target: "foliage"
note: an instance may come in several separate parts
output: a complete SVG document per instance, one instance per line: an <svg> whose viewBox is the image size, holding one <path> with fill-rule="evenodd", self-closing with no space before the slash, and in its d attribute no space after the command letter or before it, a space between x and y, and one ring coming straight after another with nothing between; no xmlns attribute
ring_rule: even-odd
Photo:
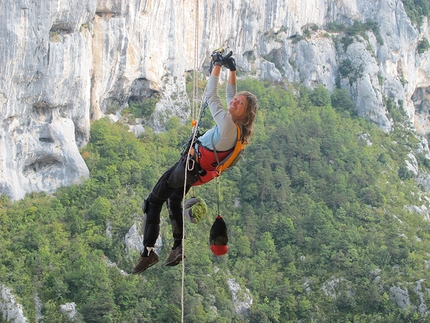
<svg viewBox="0 0 430 323"><path fill-rule="evenodd" d="M406 13L413 23L416 23L420 27L423 23L423 18L425 17L429 17L430 15L429 5L428 1L424 0L402 0Z"/></svg>
<svg viewBox="0 0 430 323"><path fill-rule="evenodd" d="M249 90L259 98L259 110L252 141L238 165L221 176L218 195L215 181L195 189L209 207L208 215L197 224L186 223L184 294L184 318L189 322L426 322L425 314L418 311L421 301L414 289L427 290L429 272L425 267L430 246L429 225L422 217L409 211L413 205L421 206L427 198L418 188L405 166L405 159L418 142L415 137L399 126L389 135L362 119L350 116L355 106L346 92L337 89L331 96L322 86L312 90L297 86L248 80L239 83L239 90ZM32 194L12 204L4 195L0 199L0 282L12 288L30 321L35 321L35 294L43 301L43 322L68 322L59 309L60 305L75 301L79 313L76 322L179 322L181 315L181 266L170 268L157 265L138 276L126 275L138 260L138 252L125 248L124 238L131 227L142 222L141 202L164 170L176 160L191 130L172 118L165 133L156 134L148 130L138 139L123 125L102 119L92 123L90 143L81 151L91 172L91 178L82 184L59 190L54 196ZM209 230L216 215L218 197L220 210L229 227L229 254L216 258L208 248ZM228 279L234 279L242 288L237 298L245 300L247 288L253 301L246 317L235 312ZM161 235L164 243L159 258L167 258L172 240L167 211L163 208ZM409 292L411 304L407 311L398 307L392 297L392 286ZM421 296L428 305L429 297L424 292ZM210 118L204 121L210 127Z"/></svg>
<svg viewBox="0 0 430 323"><path fill-rule="evenodd" d="M364 39L368 40L368 37L366 33L367 31L371 31L375 36L377 40L380 45L383 45L383 41L381 36L380 36L378 23L374 21L368 20L364 23L362 23L358 21L354 21L352 26L346 29L346 33L348 36L361 35Z"/></svg>
<svg viewBox="0 0 430 323"><path fill-rule="evenodd" d="M378 23L370 20L367 20L365 23L355 20L351 26L347 26L336 22L332 22L327 25L327 30L333 32L338 33L342 33L343 35L340 41L343 45L343 50L346 51L349 45L353 43L356 36L359 35L368 42L369 38L367 34L369 32L373 33L377 41L381 45L385 44L384 43L379 31L379 27Z"/></svg>
<svg viewBox="0 0 430 323"><path fill-rule="evenodd" d="M155 110L155 106L156 104L159 100L158 96L154 96L143 100L139 99L135 98L136 99L130 99L129 104L129 108L126 110L136 117L139 118L149 119Z"/></svg>
<svg viewBox="0 0 430 323"><path fill-rule="evenodd" d="M330 92L323 86L322 85L318 85L312 92L309 96L309 97L311 101L314 106L321 107L326 106L331 104Z"/></svg>
<svg viewBox="0 0 430 323"><path fill-rule="evenodd" d="M427 38L424 37L420 42L419 40L417 47L417 51L419 54L423 54L425 52L430 48L430 44Z"/></svg>
<svg viewBox="0 0 430 323"><path fill-rule="evenodd" d="M349 58L342 60L339 66L339 72L342 78L348 78L349 80L349 84L351 85L363 76L363 71L364 69L362 65L356 66L354 64Z"/></svg>
<svg viewBox="0 0 430 323"><path fill-rule="evenodd" d="M349 93L346 89L340 89L336 88L333 92L331 96L331 104L334 109L339 113L345 112L349 113L352 115L356 114L355 113L355 104L351 98L350 94Z"/></svg>

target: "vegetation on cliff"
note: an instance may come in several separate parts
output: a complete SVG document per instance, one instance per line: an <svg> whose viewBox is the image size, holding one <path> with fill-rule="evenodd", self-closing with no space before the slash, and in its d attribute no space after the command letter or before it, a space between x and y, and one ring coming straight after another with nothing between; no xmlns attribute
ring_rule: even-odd
<svg viewBox="0 0 430 323"><path fill-rule="evenodd" d="M427 261L430 248L429 223L411 209L428 204L428 196L420 190L405 162L409 153L417 151L418 140L401 126L388 135L353 114L353 104L346 92L337 89L332 96L322 86L312 90L298 86L266 83L247 79L240 87L258 95L260 107L255 135L239 165L221 176L221 212L229 228L229 254L215 258L208 246L209 229L216 215L216 183L211 183L196 189L210 207L209 215L197 225L187 223L185 274L185 322L385 322L425 322L428 318L419 310L429 302ZM91 171L91 178L81 185L59 190L55 195L33 194L13 204L5 196L0 199L0 281L12 289L30 321L35 322L35 295L43 302L43 322L57 323L70 321L59 310L61 304L75 302L79 313L78 322L179 322L181 314L181 266L171 268L156 266L137 276L121 273L130 271L138 257L137 251L127 252L123 239L132 225L142 220L141 202L162 172L175 161L191 129L172 117L166 133L154 134L149 129L139 138L135 138L124 125L104 119L92 123L90 143L81 151ZM232 277L241 285L243 297L248 289L253 301L246 317L236 313L228 283ZM162 236L164 245L159 257L166 258L172 242L166 209L162 213ZM406 308L399 307L393 295L393 288L407 291L410 302ZM423 171L429 164L424 157L417 159Z"/></svg>

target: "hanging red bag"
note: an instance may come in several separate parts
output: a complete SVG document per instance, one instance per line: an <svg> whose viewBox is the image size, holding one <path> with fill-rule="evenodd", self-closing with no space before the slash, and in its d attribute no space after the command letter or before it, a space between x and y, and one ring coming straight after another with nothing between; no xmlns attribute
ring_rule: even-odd
<svg viewBox="0 0 430 323"><path fill-rule="evenodd" d="M219 214L213 224L210 231L210 250L217 256L225 255L228 251L228 244L227 246L228 241L227 228L226 224L223 218Z"/></svg>

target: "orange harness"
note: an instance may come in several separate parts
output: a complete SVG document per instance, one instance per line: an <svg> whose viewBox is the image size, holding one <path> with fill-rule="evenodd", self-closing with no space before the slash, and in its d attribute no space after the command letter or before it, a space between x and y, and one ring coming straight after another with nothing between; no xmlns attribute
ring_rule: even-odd
<svg viewBox="0 0 430 323"><path fill-rule="evenodd" d="M211 150L203 146L199 145L197 154L194 146L190 150L190 154L195 162L197 162L203 171L199 176L199 180L192 186L197 186L203 184L220 175L224 171L234 166L242 155L247 144L247 141L241 139L241 127L236 123L237 131L237 140L235 146L230 150L219 152L215 150Z"/></svg>

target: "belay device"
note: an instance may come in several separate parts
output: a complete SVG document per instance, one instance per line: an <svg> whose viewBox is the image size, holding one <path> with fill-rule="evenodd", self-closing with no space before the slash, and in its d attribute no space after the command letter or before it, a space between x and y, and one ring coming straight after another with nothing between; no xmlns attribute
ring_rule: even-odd
<svg viewBox="0 0 430 323"><path fill-rule="evenodd" d="M225 255L228 251L228 247L227 242L228 244L227 226L224 220L221 215L218 215L213 224L210 231L210 250L217 256Z"/></svg>

